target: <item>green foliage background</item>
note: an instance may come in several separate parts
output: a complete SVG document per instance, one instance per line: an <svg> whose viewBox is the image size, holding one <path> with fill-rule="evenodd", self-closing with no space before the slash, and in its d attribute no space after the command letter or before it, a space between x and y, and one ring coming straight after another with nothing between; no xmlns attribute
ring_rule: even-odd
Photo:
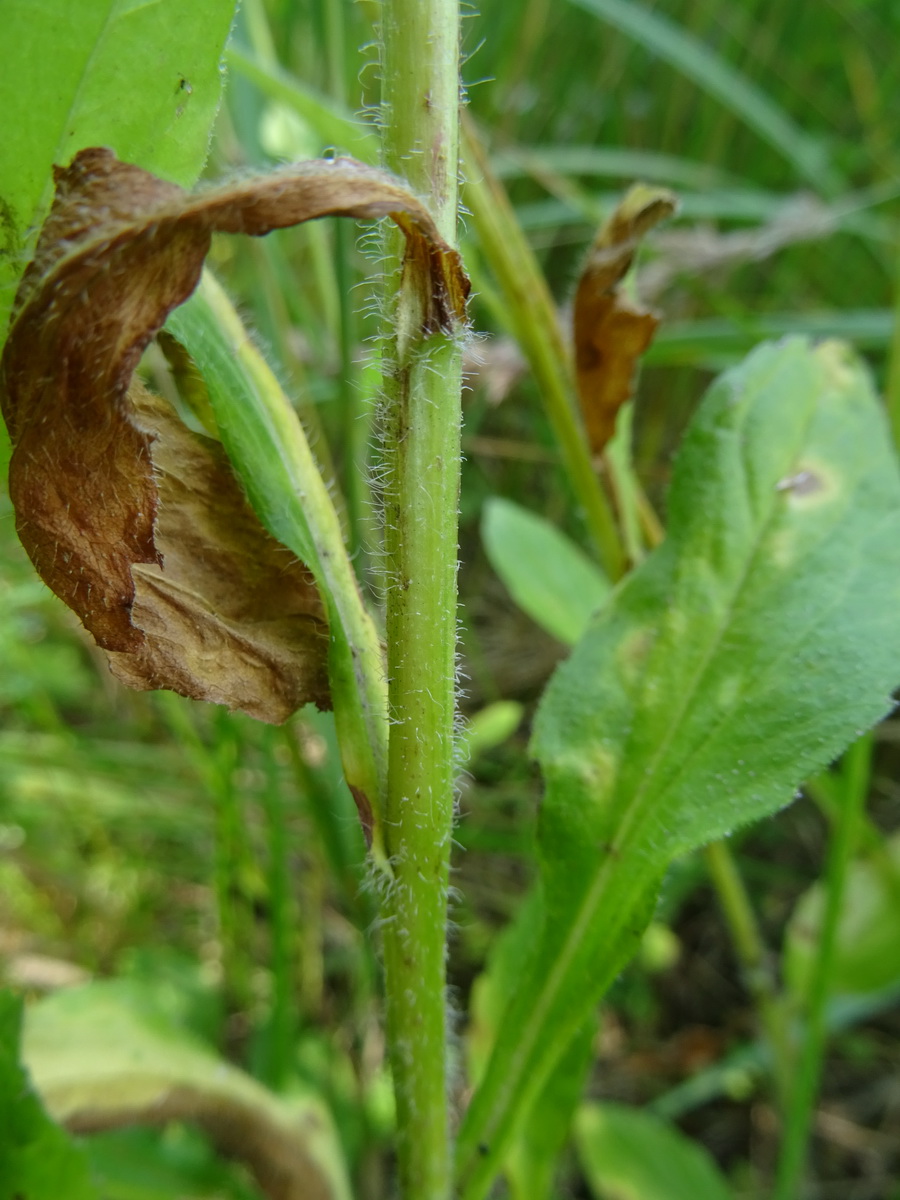
<svg viewBox="0 0 900 1200"><path fill-rule="evenodd" d="M384 1195L390 1170L391 1100L379 1027L378 972L369 934L374 915L353 804L342 785L330 720L304 713L285 730L271 730L163 695L135 696L113 687L100 656L33 576L3 507L0 588L0 962L7 984L33 1001L60 981L122 975L158 1001L170 1019L283 1095L313 1093L326 1103L359 1197ZM666 318L642 374L634 418L638 472L653 502L664 511L673 450L713 373L736 362L762 338L790 333L846 336L866 353L893 415L900 410L900 340L897 298L900 162L895 133L900 16L894 3L725 4L718 0L484 1L466 21L464 78L471 113L559 306L567 304L584 247L617 193L635 177L669 185L681 194L680 218L648 248L637 284ZM481 742L462 787L451 978L461 1006L538 870L534 842L540 790L524 749L535 700L563 648L512 602L480 539L485 502L499 496L551 519L586 556L594 552L536 384L509 336L515 325L475 223L466 223L465 252L476 286L471 390L466 401L462 550L464 708L480 718L497 702L515 701L527 716L518 733ZM711 1149L734 1195L770 1195L775 1139L749 1136L750 1115L769 1102L765 1057L711 896L706 860L690 855L670 872L654 930L670 930L683 958L660 971L651 942L611 992L604 1027L623 1040L588 1081L595 1098L647 1103ZM6 313L45 191L46 167L93 140L96 108L104 143L128 135L128 113L159 112L158 132L129 151L159 173L191 184L218 89L217 50L233 20L228 3L133 7L91 1L64 57L71 66L102 47L76 113L52 108L60 68L32 40L31 4L0 0L0 29L18 49L5 66L0 98L7 109L28 93L34 122L12 124L0 150L0 180L17 180L0 280L0 309ZM368 461L375 377L363 351L375 327L364 308L376 262L351 230L326 222L250 244L222 241L214 265L237 296L310 431L334 489L364 580L379 582ZM376 105L378 71L370 50L376 4L247 0L231 31L228 80L207 170L211 174L339 149L374 155L373 141L353 118ZM86 1145L95 1179L110 1199L254 1195L248 1175L223 1163L193 1127L102 1133ZM773 953L796 903L825 870L825 843L843 794L840 774L816 780L806 801L733 847ZM855 1095L896 1068L897 948L881 943L856 966L847 952L827 1016L836 1041L825 1095L855 1111ZM878 882L848 892L842 947L854 944L854 898L862 895L868 929L896 923L898 886L885 836L898 826L892 721L877 740L856 872ZM678 1026L691 1022L714 1031L717 1051L700 1072L684 1066L628 1071L626 1045L665 1062ZM563 1153L554 1187L613 1187L596 1162L601 1115L583 1108L575 1127L578 1159ZM819 1145L812 1169L824 1182L854 1176L874 1199L900 1164L886 1148L876 1163ZM164 60L146 56L146 74L123 77L115 64L147 42L171 44ZM795 964L815 941L816 915L793 921L788 959ZM509 1169L511 1194L537 1199L540 1170ZM702 969L704 944L713 963L733 977L718 993ZM787 1011L808 985L788 966ZM836 539L848 553L868 534L864 524ZM883 451L858 441L863 475ZM828 570L845 572L837 545L822 556ZM68 139L65 121L75 113L84 135ZM655 1135L647 1127L634 1135L646 1150ZM856 664L853 645L833 649Z"/></svg>

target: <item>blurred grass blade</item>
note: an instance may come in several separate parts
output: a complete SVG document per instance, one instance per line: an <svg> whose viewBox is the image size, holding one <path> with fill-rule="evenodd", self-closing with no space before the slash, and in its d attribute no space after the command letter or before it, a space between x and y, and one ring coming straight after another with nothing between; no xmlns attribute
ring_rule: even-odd
<svg viewBox="0 0 900 1200"><path fill-rule="evenodd" d="M18 278L29 255L29 231L39 226L52 197L51 166L66 164L84 146L110 146L123 161L133 162L187 188L195 183L206 159L211 129L219 105L222 82L220 61L235 9L231 0L196 0L187 6L176 0L157 0L152 4L136 4L118 0L87 0L71 5L36 5L29 0L1 0L0 19L6 51L0 78L0 110L8 115L0 145L0 217L5 253L0 254L0 344Z"/></svg>
<svg viewBox="0 0 900 1200"><path fill-rule="evenodd" d="M863 815L871 784L873 739L870 735L858 739L843 758L840 770L842 795L836 824L832 828L828 849L825 876L825 903L806 1001L806 1028L795 1063L783 1117L783 1128L773 1200L791 1200L802 1190L809 1144L822 1075L827 1042L827 1006L839 950L839 925L847 888L848 874L859 842Z"/></svg>
<svg viewBox="0 0 900 1200"><path fill-rule="evenodd" d="M679 216L682 226L701 221L717 221L765 226L770 223L781 244L827 238L840 230L874 242L880 247L893 242L892 227L884 217L869 210L884 201L873 195L874 190L845 194L834 204L826 204L807 193L786 193L734 186L679 192ZM593 225L602 220L619 199L615 193L579 187L569 179L543 172L534 176L554 193L550 198L519 205L515 211L523 230L553 230L554 243L584 236L571 226ZM768 237L769 230L746 231L745 236ZM719 234L723 239L733 235Z"/></svg>
<svg viewBox="0 0 900 1200"><path fill-rule="evenodd" d="M628 0L569 0L575 5L599 17L643 46L660 59L668 63L716 99L783 156L794 168L798 176L819 190L829 193L839 190L840 181L821 147L803 132L786 113L773 102L765 92L705 44L677 24L641 3L633 3Z"/></svg>
<svg viewBox="0 0 900 1200"><path fill-rule="evenodd" d="M631 181L636 179L682 189L704 190L739 186L739 181L716 166L655 151L612 146L539 145L531 147L517 147L500 150L494 157L493 169L501 180L529 174L538 179L547 172L562 175L597 176Z"/></svg>
<svg viewBox="0 0 900 1200"><path fill-rule="evenodd" d="M891 339L893 315L889 309L854 309L842 311L798 313L794 312L749 314L743 319L710 318L664 324L646 355L646 364L655 366L685 363L731 365L761 339L794 336L817 338L839 338L851 341L860 349L875 350L883 349Z"/></svg>
<svg viewBox="0 0 900 1200"><path fill-rule="evenodd" d="M785 804L803 778L820 769L890 709L890 694L900 680L900 478L881 409L864 369L838 342L815 347L795 339L762 347L712 387L691 426L677 462L669 503L669 535L604 606L568 661L557 670L540 705L532 744L547 783L539 830L546 916L530 968L513 998L483 1083L474 1096L459 1138L465 1200L483 1198L509 1144L570 1040L631 953L650 914L659 882L671 860Z"/></svg>

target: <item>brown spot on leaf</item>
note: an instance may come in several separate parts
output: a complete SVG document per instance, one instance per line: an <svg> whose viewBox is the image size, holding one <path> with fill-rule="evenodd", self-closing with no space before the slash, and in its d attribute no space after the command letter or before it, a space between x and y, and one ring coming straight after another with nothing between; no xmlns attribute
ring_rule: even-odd
<svg viewBox="0 0 900 1200"><path fill-rule="evenodd" d="M592 453L599 454L613 435L618 411L631 395L635 363L651 342L658 324L658 317L623 297L618 287L630 267L640 241L646 232L675 211L675 197L667 191L635 184L599 232L579 280L574 303L574 331L577 389Z"/></svg>
<svg viewBox="0 0 900 1200"><path fill-rule="evenodd" d="M142 353L174 307L186 300L197 285L213 231L258 235L320 216L393 217L406 235L409 258L423 271L422 322L424 331L457 328L464 320L468 284L457 253L442 241L426 208L395 179L352 160L315 161L191 194L117 158L107 149L83 150L66 169L56 169L56 197L15 300L11 330L0 364L0 402L13 444L9 483L20 537L42 578L76 613L110 657L114 673L134 687L164 687L245 710L264 720L281 721L307 700L327 704L327 630L323 607L309 572L261 528L217 442L189 432L168 407L131 378Z"/></svg>
<svg viewBox="0 0 900 1200"><path fill-rule="evenodd" d="M824 485L822 479L813 471L804 469L799 471L795 474L780 480L776 486L778 491L787 491L801 497L813 495L823 490Z"/></svg>

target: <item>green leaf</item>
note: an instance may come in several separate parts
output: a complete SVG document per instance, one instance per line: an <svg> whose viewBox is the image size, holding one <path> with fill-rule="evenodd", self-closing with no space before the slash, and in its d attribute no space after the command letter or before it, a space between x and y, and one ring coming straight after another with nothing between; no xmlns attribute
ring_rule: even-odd
<svg viewBox="0 0 900 1200"><path fill-rule="evenodd" d="M870 858L858 860L850 866L837 931L830 985L832 994L863 994L877 992L900 981L900 923L896 920L900 901L900 838L895 836ZM788 989L799 999L805 998L817 952L825 904L825 888L818 883L805 892L796 905L787 928L783 959L783 972Z"/></svg>
<svg viewBox="0 0 900 1200"><path fill-rule="evenodd" d="M0 992L0 1200L58 1200L63 1196L68 1200L96 1200L96 1194L90 1183L87 1161L82 1152L74 1146L63 1130L48 1117L18 1060L21 1019L21 1002L9 992Z"/></svg>
<svg viewBox="0 0 900 1200"><path fill-rule="evenodd" d="M517 701L507 700L499 700L491 703L469 717L458 739L456 755L461 765L469 762L476 757L493 749L506 741L515 733L522 721L525 711L523 705Z"/></svg>
<svg viewBox="0 0 900 1200"><path fill-rule="evenodd" d="M29 1009L24 1044L26 1061L49 1110L60 1120L88 1131L99 1132L136 1124L159 1125L171 1120L187 1120L200 1126L225 1156L241 1159L249 1168L265 1194L273 1196L321 1195L329 1200L350 1200L350 1191L336 1132L325 1105L311 1093L283 1100L220 1058L200 1040L185 1032L151 1001L140 987L130 987L123 981L105 981L54 994Z"/></svg>
<svg viewBox="0 0 900 1200"><path fill-rule="evenodd" d="M730 1189L707 1151L681 1134L676 1128L649 1113L623 1105L609 1102L585 1105L580 1109L575 1122L576 1144L581 1164L591 1191L600 1200L730 1200Z"/></svg>
<svg viewBox="0 0 900 1200"><path fill-rule="evenodd" d="M566 644L573 645L583 633L592 615L608 597L611 589L606 576L579 547L547 521L512 501L495 497L485 502L482 526L482 537L489 561L520 608L550 634Z"/></svg>
<svg viewBox="0 0 900 1200"><path fill-rule="evenodd" d="M186 5L174 0L81 0L76 4L60 4L50 0L0 0L0 31L6 51L0 78L0 111L4 116L4 134L0 142L0 337L2 341L17 279L29 254L29 232L41 223L52 198L51 166L67 164L80 148L98 145L111 147L122 160L137 164L183 186L191 186L198 177L206 157L212 124L220 101L222 78L220 60L234 14L233 0L194 0Z"/></svg>
<svg viewBox="0 0 900 1200"><path fill-rule="evenodd" d="M677 461L670 499L670 535L615 594L548 687L536 721L533 747L547 782L539 832L547 915L528 976L523 979L461 1133L460 1162L471 1174L466 1199L483 1194L506 1145L576 1030L630 954L651 912L658 883L672 859L784 805L803 778L820 769L888 711L900 674L900 480L884 418L864 369L841 344L792 341L762 347L713 386L693 421Z"/></svg>

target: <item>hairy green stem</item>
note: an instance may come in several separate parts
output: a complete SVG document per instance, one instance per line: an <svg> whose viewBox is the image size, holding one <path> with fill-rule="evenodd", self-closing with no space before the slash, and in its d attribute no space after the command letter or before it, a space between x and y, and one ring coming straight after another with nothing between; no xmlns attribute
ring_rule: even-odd
<svg viewBox="0 0 900 1200"><path fill-rule="evenodd" d="M454 800L453 732L455 697L457 530L460 448L461 343L457 337L422 332L422 311L430 283L414 263L399 271L401 244L395 233L389 234L386 303L390 333L384 351L385 564L387 656L391 721L385 837L394 879L385 885L383 908L388 1034L397 1106L398 1167L403 1200L442 1200L449 1195L451 1175L446 1067L445 952L448 875ZM384 0L382 7L383 165L404 177L429 204L442 235L450 244L456 241L458 149L458 10L455 0Z"/></svg>
<svg viewBox="0 0 900 1200"><path fill-rule="evenodd" d="M808 1142L823 1063L827 1036L826 1009L834 960L838 926L849 867L858 844L861 819L868 791L871 767L872 736L868 735L855 743L844 757L842 768L842 799L838 821L832 832L825 875L825 906L808 996L804 1042L800 1050L795 1079L788 1105L773 1200L792 1200L799 1195L805 1168Z"/></svg>

